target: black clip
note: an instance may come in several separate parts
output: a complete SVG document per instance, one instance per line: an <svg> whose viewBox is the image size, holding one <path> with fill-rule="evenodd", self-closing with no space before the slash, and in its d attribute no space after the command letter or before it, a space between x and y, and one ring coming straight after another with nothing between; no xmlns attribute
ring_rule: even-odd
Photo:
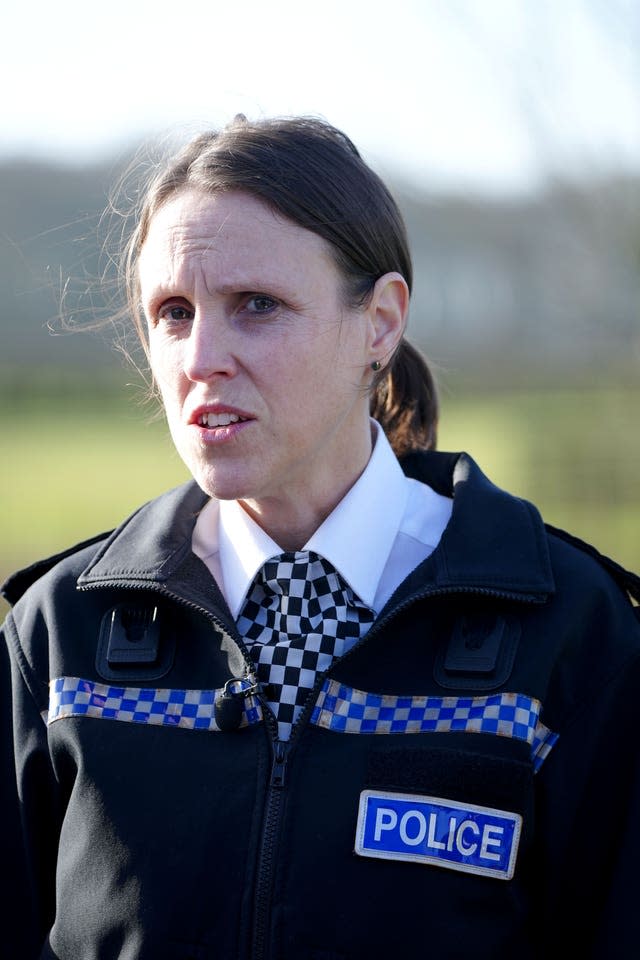
<svg viewBox="0 0 640 960"><path fill-rule="evenodd" d="M107 679L125 678L140 679L154 679L166 673L170 667L173 659L173 645L164 642L161 630L161 620L158 607L122 604L108 611L102 619L96 662L97 671Z"/></svg>
<svg viewBox="0 0 640 960"><path fill-rule="evenodd" d="M448 644L439 651L435 667L435 678L440 685L449 688L495 689L503 685L511 674L520 637L520 624L515 618L504 615L470 615L461 615L456 621Z"/></svg>
<svg viewBox="0 0 640 960"><path fill-rule="evenodd" d="M121 607L112 610L107 645L107 661L111 667L118 664L147 664L154 663L158 656L160 635L159 631L158 608Z"/></svg>

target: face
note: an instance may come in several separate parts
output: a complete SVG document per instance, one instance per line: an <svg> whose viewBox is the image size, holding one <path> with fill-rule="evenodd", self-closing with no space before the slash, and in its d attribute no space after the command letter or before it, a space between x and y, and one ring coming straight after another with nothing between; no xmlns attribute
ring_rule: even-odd
<svg viewBox="0 0 640 960"><path fill-rule="evenodd" d="M250 195L233 192L212 195L185 190L162 207L154 217L140 254L139 273L143 306L147 320L152 371L161 393L174 443L199 485L212 497L242 500L254 505L285 504L293 511L300 502L333 505L356 479L370 455L367 391L376 332L366 309L350 310L343 305L341 278L325 240L278 215Z"/></svg>

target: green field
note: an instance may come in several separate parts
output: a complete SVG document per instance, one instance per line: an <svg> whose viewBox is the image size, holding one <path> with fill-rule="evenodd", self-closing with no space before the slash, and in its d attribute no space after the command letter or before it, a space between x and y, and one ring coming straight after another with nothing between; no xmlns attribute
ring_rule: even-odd
<svg viewBox="0 0 640 960"><path fill-rule="evenodd" d="M604 388L591 391L512 392L468 398L443 393L439 448L468 451L498 484L537 503L548 522L564 527L635 570L640 568L640 389ZM3 465L0 492L0 578L18 567L113 526L140 503L187 478L186 470L173 450L163 421L151 422L148 409L101 394L4 401L0 415L0 453Z"/></svg>

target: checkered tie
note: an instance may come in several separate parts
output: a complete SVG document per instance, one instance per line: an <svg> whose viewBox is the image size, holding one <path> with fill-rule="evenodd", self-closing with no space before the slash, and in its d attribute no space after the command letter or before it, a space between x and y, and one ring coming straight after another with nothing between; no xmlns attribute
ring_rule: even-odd
<svg viewBox="0 0 640 960"><path fill-rule="evenodd" d="M359 600L331 564L313 551L281 554L267 561L258 572L237 621L238 630L244 638L256 667L258 679L266 688L267 701L278 722L279 739L287 740L319 673L328 669L334 658L345 654L369 628L375 617L374 612Z"/></svg>

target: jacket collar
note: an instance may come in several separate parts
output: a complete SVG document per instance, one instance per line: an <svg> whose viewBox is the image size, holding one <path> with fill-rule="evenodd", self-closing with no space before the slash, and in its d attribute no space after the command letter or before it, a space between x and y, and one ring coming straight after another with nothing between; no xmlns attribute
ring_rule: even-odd
<svg viewBox="0 0 640 960"><path fill-rule="evenodd" d="M544 526L537 509L531 504L508 494L492 484L468 455L429 451L411 454L401 462L407 475L431 485L437 492L454 498L452 517L436 550L410 578L413 588L425 577L427 564L432 587L438 590L488 590L540 601L554 589ZM179 574L183 594L187 572L193 596L199 595L208 582L211 596L210 577L204 565L191 551L191 536L197 515L208 499L193 480L145 505L111 535L78 580L79 587L155 583L169 584Z"/></svg>
<svg viewBox="0 0 640 960"><path fill-rule="evenodd" d="M467 453L451 454L430 452L411 454L402 462L407 475L426 481L438 492L454 498L453 512L439 545L432 555L436 586L445 589L482 589L522 595L541 600L555 590L544 523L537 509L532 503L509 494L492 483Z"/></svg>
<svg viewBox="0 0 640 960"><path fill-rule="evenodd" d="M193 481L189 481L144 505L111 534L79 578L78 585L82 587L105 583L129 581L164 582L170 579L191 553L191 536L198 514L209 498Z"/></svg>

